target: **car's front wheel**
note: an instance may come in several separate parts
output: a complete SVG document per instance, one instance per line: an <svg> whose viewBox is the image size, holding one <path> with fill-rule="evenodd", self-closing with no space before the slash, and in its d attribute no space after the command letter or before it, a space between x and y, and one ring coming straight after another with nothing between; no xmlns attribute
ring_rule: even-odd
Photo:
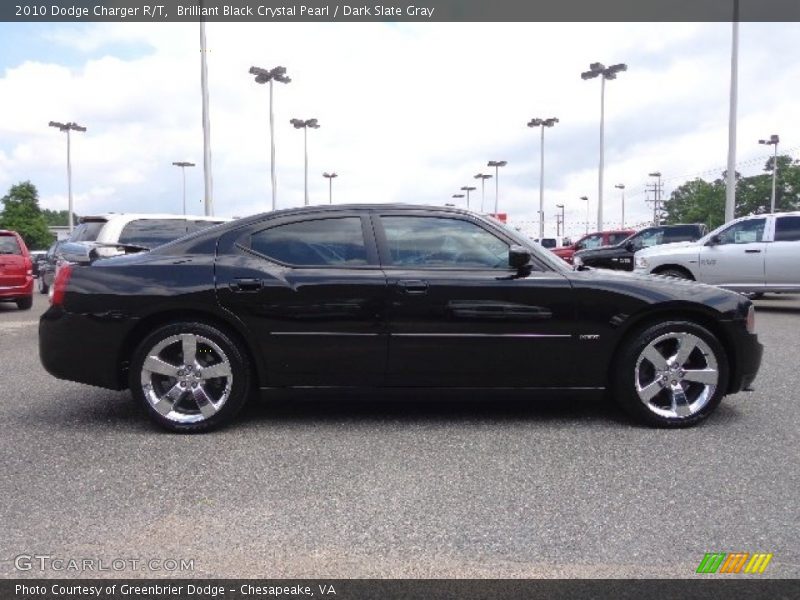
<svg viewBox="0 0 800 600"><path fill-rule="evenodd" d="M216 327L201 322L186 322L161 327L145 338L135 351L131 362L130 385L133 394L143 405L152 419L164 428L178 432L195 432L208 431L228 423L246 402L250 388L250 374L246 354L232 336Z"/></svg>
<svg viewBox="0 0 800 600"><path fill-rule="evenodd" d="M650 326L640 330L632 336L621 350L614 374L613 391L616 399L626 411L639 421L650 425L664 427L683 427L693 425L703 420L716 409L725 393L728 381L728 361L722 344L708 329L689 321L671 321Z"/></svg>

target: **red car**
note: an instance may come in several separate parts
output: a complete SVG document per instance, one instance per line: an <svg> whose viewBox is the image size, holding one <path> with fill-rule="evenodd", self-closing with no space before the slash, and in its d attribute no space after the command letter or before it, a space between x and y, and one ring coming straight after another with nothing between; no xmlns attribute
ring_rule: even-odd
<svg viewBox="0 0 800 600"><path fill-rule="evenodd" d="M24 310L32 308L33 298L33 287L32 260L26 245L22 238L15 231L0 230L0 302L16 302L19 309Z"/></svg>
<svg viewBox="0 0 800 600"><path fill-rule="evenodd" d="M585 249L597 248L603 246L608 246L617 244L635 233L635 230L614 230L610 231L598 232L585 235L572 245L556 248L552 248L551 251L572 265L572 259L575 252Z"/></svg>

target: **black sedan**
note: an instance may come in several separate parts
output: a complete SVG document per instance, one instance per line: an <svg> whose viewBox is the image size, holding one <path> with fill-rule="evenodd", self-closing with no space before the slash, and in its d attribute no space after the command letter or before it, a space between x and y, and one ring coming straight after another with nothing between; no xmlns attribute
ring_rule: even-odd
<svg viewBox="0 0 800 600"><path fill-rule="evenodd" d="M39 329L41 362L53 376L116 390L129 388L155 422L173 431L206 431L230 421L252 392L288 388L437 388L524 389L534 393L609 391L637 420L653 425L671 427L696 424L711 413L725 395L748 388L758 372L762 350L754 331L752 303L743 296L700 284L661 277L570 269L564 262L493 219L455 209L398 205L353 205L285 210L250 217L201 231L148 252L94 261L89 246L61 248L70 263L60 267Z"/></svg>

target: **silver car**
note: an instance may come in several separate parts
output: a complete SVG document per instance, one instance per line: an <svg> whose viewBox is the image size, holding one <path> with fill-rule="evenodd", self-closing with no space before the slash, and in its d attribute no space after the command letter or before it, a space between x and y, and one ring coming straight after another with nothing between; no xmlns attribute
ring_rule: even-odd
<svg viewBox="0 0 800 600"><path fill-rule="evenodd" d="M695 242L678 243L652 247L636 252L634 260L634 269L636 273L665 275L693 280L744 293L760 294L767 292L800 292L800 212L789 212L746 216L727 223Z"/></svg>

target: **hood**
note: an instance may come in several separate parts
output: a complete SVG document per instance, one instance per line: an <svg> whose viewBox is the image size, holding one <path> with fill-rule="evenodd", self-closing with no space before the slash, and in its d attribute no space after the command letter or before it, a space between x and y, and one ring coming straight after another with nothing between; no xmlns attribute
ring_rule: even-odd
<svg viewBox="0 0 800 600"><path fill-rule="evenodd" d="M665 253L670 254L687 248L696 250L699 245L697 242L675 242L671 243L658 245L643 249L636 252L636 256L648 256Z"/></svg>

